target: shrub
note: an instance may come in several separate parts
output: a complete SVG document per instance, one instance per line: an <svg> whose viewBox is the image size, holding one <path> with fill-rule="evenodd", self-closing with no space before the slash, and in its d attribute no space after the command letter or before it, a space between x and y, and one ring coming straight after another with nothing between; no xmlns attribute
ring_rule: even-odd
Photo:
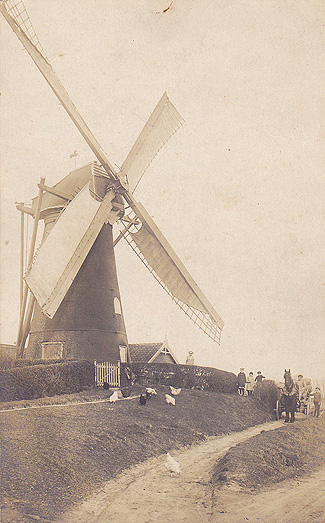
<svg viewBox="0 0 325 523"><path fill-rule="evenodd" d="M1 354L0 357L0 369L3 370L11 368L31 366L38 365L58 364L68 360L45 360L40 359L36 360L18 359L14 359L10 357L5 358Z"/></svg>
<svg viewBox="0 0 325 523"><path fill-rule="evenodd" d="M268 405L273 408L275 407L277 399L279 398L279 390L276 384L273 380L264 380L260 383L259 383L255 389L255 394L257 398L263 403Z"/></svg>
<svg viewBox="0 0 325 523"><path fill-rule="evenodd" d="M156 384L171 385L177 387L196 389L208 391L227 392L225 393L236 392L237 389L236 377L233 373L213 368L207 367L183 365L179 365L163 363L139 364L133 362L130 366L133 375L134 381L142 385L151 385Z"/></svg>
<svg viewBox="0 0 325 523"><path fill-rule="evenodd" d="M60 362L48 364L41 364L21 366L15 367L8 370L0 371L0 401L9 401L25 399L30 399L61 394L79 392L88 386L94 387L94 366L92 362L84 361L74 361L72 362Z"/></svg>
<svg viewBox="0 0 325 523"><path fill-rule="evenodd" d="M14 364L15 360L10 356L4 352L0 352L0 369L4 369L11 368Z"/></svg>

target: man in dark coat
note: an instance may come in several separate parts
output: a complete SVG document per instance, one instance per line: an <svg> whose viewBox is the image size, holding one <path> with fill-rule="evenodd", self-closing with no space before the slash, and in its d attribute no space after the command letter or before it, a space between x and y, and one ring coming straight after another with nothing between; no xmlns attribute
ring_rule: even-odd
<svg viewBox="0 0 325 523"><path fill-rule="evenodd" d="M238 393L243 396L245 391L246 377L244 370L244 368L240 368L240 371L237 377Z"/></svg>

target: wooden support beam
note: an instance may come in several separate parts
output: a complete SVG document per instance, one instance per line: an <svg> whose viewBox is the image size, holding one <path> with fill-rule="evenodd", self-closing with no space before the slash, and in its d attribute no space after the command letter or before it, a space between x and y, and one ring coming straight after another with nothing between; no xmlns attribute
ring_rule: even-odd
<svg viewBox="0 0 325 523"><path fill-rule="evenodd" d="M25 218L24 212L21 211L21 230L20 251L20 315L22 311L23 297L23 288L24 280L23 282L24 268L24 226L25 222L24 221L24 216Z"/></svg>
<svg viewBox="0 0 325 523"><path fill-rule="evenodd" d="M27 300L28 294L28 287L25 282L24 287L23 298L21 307L21 311L17 339L17 350L16 357L18 358L22 357L23 353L25 340L23 344L22 343L23 336L24 332L23 329L25 314ZM42 202L43 190L39 187L39 191L37 203L37 207L35 212L33 228L31 242L28 259L27 267L29 267L32 262L34 254L38 226L39 222L41 206ZM46 178L41 178L39 183L44 184Z"/></svg>
<svg viewBox="0 0 325 523"><path fill-rule="evenodd" d="M70 195L68 195L68 194L51 187L48 186L44 184L38 184L38 187L43 190L43 191L58 197L67 201L71 200Z"/></svg>
<svg viewBox="0 0 325 523"><path fill-rule="evenodd" d="M119 234L116 238L113 243L113 247L117 246L116 245L124 235L131 227L134 223L134 220L131 220L133 221L124 227L124 228Z"/></svg>
<svg viewBox="0 0 325 523"><path fill-rule="evenodd" d="M29 215L34 216L34 212L31 207L28 207L23 204L16 204L16 208L21 212Z"/></svg>

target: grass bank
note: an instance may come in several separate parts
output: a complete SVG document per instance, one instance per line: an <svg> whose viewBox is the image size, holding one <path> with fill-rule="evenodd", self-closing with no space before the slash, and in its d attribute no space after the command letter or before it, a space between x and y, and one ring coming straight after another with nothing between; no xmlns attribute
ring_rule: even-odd
<svg viewBox="0 0 325 523"><path fill-rule="evenodd" d="M297 476L310 472L325 464L325 444L324 417L319 418L309 417L305 419L297 421L293 424L287 424L283 427L273 431L262 433L230 449L223 458L217 462L213 475L212 482L220 486L229 486L243 490L254 490Z"/></svg>
<svg viewBox="0 0 325 523"><path fill-rule="evenodd" d="M77 502L86 498L121 471L152 456L157 456L170 450L187 446L204 440L208 437L230 433L273 419L273 410L253 397L244 398L234 394L227 394L184 389L176 399L176 407L167 406L164 397L167 387L161 385L157 387L158 393L142 408L137 398L124 400L111 404L107 402L89 403L96 398L100 400L108 399L110 392L102 390L89 391L61 397L62 407L41 408L1 412L2 470L2 510L3 521L34 521L30 514L51 521ZM25 402L14 402L16 407L56 403L58 398L53 397ZM6 513L12 518L6 520Z"/></svg>

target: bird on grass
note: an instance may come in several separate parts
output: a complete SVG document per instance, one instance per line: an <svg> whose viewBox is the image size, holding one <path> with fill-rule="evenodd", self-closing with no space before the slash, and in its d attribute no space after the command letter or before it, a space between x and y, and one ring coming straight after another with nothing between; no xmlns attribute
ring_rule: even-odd
<svg viewBox="0 0 325 523"><path fill-rule="evenodd" d="M172 386L170 386L170 390L171 394L173 394L175 396L179 394L180 394L180 393L182 389L180 388L175 388Z"/></svg>
<svg viewBox="0 0 325 523"><path fill-rule="evenodd" d="M154 389L150 387L147 387L146 390L146 392L150 393L152 395L157 395L157 391Z"/></svg>
<svg viewBox="0 0 325 523"><path fill-rule="evenodd" d="M118 399L118 392L116 391L110 396L109 401L110 402L116 402Z"/></svg>
<svg viewBox="0 0 325 523"><path fill-rule="evenodd" d="M175 406L175 398L167 394L165 394L165 398L166 402L168 405L172 405Z"/></svg>
<svg viewBox="0 0 325 523"><path fill-rule="evenodd" d="M125 398L130 396L132 391L132 387L126 387L121 389L122 396Z"/></svg>
<svg viewBox="0 0 325 523"><path fill-rule="evenodd" d="M142 406L146 405L146 403L147 399L145 394L141 394L139 400L140 405Z"/></svg>
<svg viewBox="0 0 325 523"><path fill-rule="evenodd" d="M172 473L180 474L181 472L181 468L179 462L178 462L168 453L167 452L165 465L166 469Z"/></svg>

